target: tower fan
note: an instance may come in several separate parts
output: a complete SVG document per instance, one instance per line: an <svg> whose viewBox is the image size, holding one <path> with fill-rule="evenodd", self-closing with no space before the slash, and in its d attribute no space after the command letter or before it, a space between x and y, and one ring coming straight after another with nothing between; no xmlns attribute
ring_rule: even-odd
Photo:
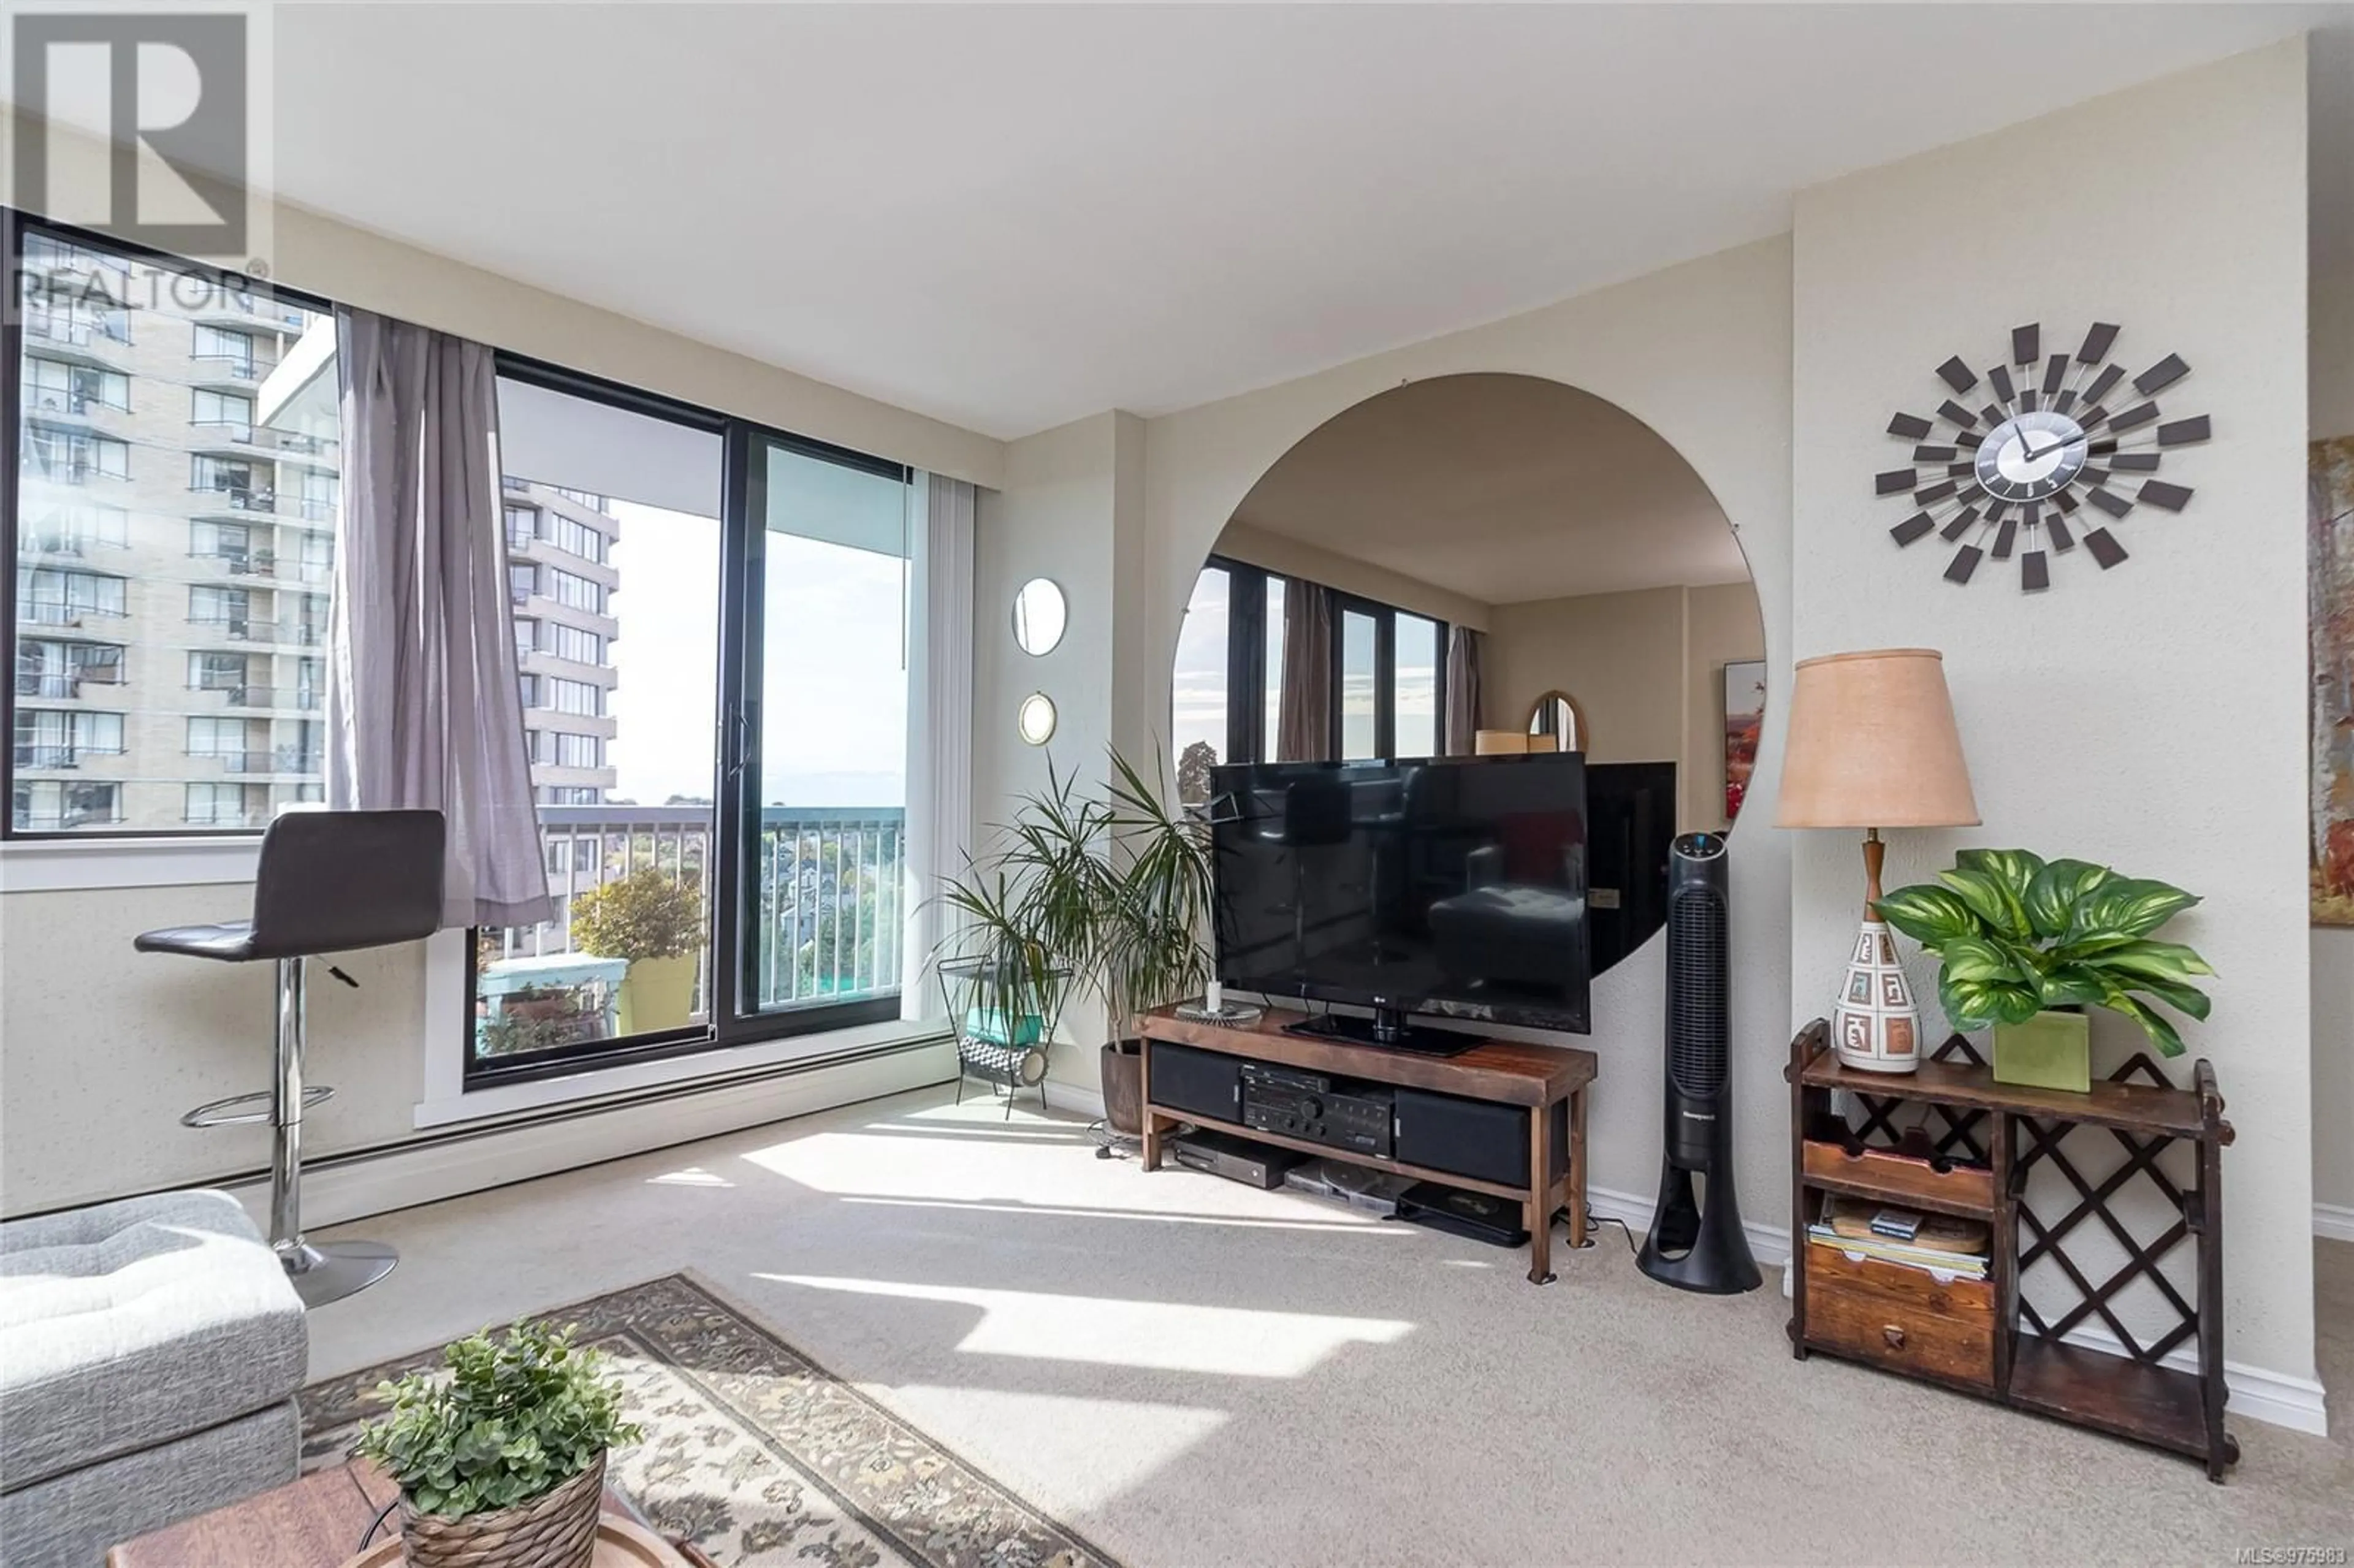
<svg viewBox="0 0 2354 1568"><path fill-rule="evenodd" d="M1726 891L1726 840L1717 833L1680 835L1670 846L1667 919L1668 995L1666 1012L1663 1164L1653 1223L1637 1263L1645 1274L1663 1283L1701 1293L1731 1294L1755 1289L1762 1281L1739 1216L1734 1172L1728 1061L1728 909Z"/></svg>

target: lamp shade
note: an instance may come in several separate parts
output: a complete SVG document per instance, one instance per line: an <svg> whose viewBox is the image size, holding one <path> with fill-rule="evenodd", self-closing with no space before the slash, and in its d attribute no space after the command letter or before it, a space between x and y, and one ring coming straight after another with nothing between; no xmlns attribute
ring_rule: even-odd
<svg viewBox="0 0 2354 1568"><path fill-rule="evenodd" d="M1798 662L1790 699L1776 825L1800 828L1887 828L1969 826L1980 822L1938 652L1918 648L1829 654Z"/></svg>

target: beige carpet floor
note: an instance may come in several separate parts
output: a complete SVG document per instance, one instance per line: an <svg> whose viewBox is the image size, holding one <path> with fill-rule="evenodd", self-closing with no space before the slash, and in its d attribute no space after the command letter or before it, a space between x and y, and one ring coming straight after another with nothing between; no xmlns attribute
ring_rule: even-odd
<svg viewBox="0 0 2354 1568"><path fill-rule="evenodd" d="M1558 1284L1532 1288L1512 1254L1184 1171L1143 1175L1131 1161L1098 1161L1078 1123L949 1104L947 1090L897 1097L369 1221L351 1229L398 1244L405 1261L386 1285L313 1316L313 1377L344 1372L482 1326L676 1270L691 1270L811 1356L1134 1568L1205 1565L1894 1563L2233 1563L2243 1550L2354 1547L2354 1413L2333 1398L2333 1440L2234 1419L2243 1462L2220 1488L2189 1462L1829 1360L1790 1358L1777 1290L1718 1299L1664 1290L1640 1277L1614 1227L1592 1251L1560 1256ZM2354 1246L2320 1243L2324 1380L2354 1389Z"/></svg>

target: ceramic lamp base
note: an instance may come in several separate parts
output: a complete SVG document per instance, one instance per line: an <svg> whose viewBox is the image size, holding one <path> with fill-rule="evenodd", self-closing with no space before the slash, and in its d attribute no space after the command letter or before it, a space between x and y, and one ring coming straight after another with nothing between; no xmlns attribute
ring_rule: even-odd
<svg viewBox="0 0 2354 1568"><path fill-rule="evenodd" d="M1883 922L1868 919L1862 923L1832 1014L1833 1040L1841 1064L1857 1070L1906 1075L1917 1070L1920 1014L1899 961L1890 929Z"/></svg>

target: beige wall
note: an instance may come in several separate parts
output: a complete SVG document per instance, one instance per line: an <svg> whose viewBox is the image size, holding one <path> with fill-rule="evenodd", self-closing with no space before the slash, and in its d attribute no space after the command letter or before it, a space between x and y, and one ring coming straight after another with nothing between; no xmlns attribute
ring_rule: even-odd
<svg viewBox="0 0 2354 1568"><path fill-rule="evenodd" d="M2314 1372L2309 946L2306 913L2306 700L2305 493L2306 294L2306 58L2296 39L1800 193L1796 207L1793 653L1900 645L1942 648L1984 828L1893 834L1888 876L1900 885L1929 875L1963 845L2025 845L2177 883L2205 897L2167 934L2197 946L2217 969L2212 1022L2184 1028L2191 1054L2213 1059L2239 1139L2225 1157L2230 1245L2224 1255L2229 1360L2299 1380ZM1871 491L1898 445L1882 433L1892 410L1937 402L1934 366L1956 351L1991 364L2018 323L2038 320L2065 339L2097 319L2124 324L2118 349L2135 370L2175 351L2195 368L2164 408L2214 416L2216 440L2166 460L2168 475L2198 490L2182 519L2140 511L2116 526L2133 558L2105 575L2076 553L2059 559L2049 593L2031 597L1992 561L1967 588L1940 581L1941 546L1893 547L1884 530L1901 515ZM1858 874L1851 834L1798 834L1793 866L1791 991L1799 1014L1822 1011L1853 933ZM2138 177L2128 185L2089 179L2051 149L2132 146ZM2095 1070L2114 1068L2139 1034L2105 1012L2094 1019ZM1912 977L1935 1031L1935 965L1914 964ZM1956 222L1955 214L1995 211L1999 223Z"/></svg>
<svg viewBox="0 0 2354 1568"><path fill-rule="evenodd" d="M1254 565L1280 576L1310 581L1453 624L1487 631L1495 612L1490 606L1407 576L1246 524L1229 522L1213 546L1217 554Z"/></svg>
<svg viewBox="0 0 2354 1568"><path fill-rule="evenodd" d="M1722 831L1726 825L1723 811L1722 668L1730 660L1763 660L1766 649L1757 594L1750 584L1734 584L1586 596L1497 607L1492 614L1482 670L1484 723L1491 727L1522 728L1538 696L1550 690L1567 690L1586 716L1586 755L1596 762L1670 761L1678 765L1679 832Z"/></svg>
<svg viewBox="0 0 2354 1568"><path fill-rule="evenodd" d="M2354 1228L2354 1140L2341 1130L2354 1126L2354 929L2316 927L2311 933L2314 1126L2322 1131L2314 1140L2315 1203L2330 1211L2341 1235ZM2309 418L2313 440L2354 435L2354 265L2315 273L2310 284Z"/></svg>

